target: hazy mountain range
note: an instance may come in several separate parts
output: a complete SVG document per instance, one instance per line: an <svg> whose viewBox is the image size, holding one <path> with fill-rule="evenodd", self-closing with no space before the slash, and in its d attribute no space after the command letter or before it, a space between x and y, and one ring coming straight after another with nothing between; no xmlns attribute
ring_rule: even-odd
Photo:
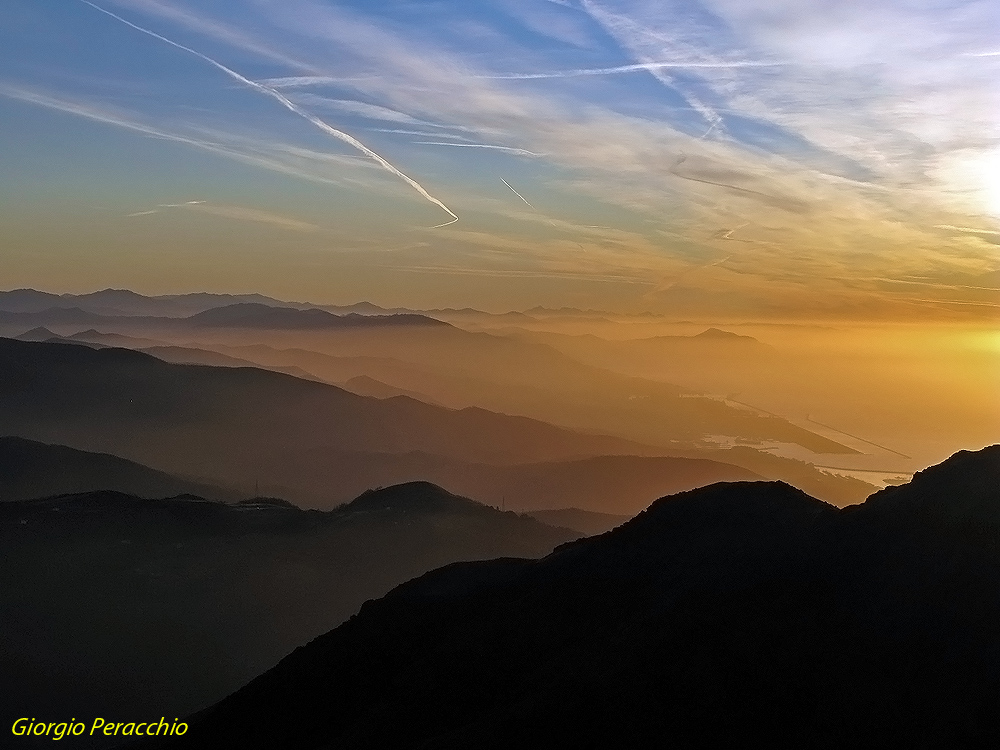
<svg viewBox="0 0 1000 750"><path fill-rule="evenodd" d="M535 333L510 334L460 328L469 317L451 316L452 325L434 317L438 312L393 311L382 314L376 306L365 306L365 314L300 303L285 303L252 295L245 297L202 294L149 298L119 289L72 297L22 290L0 293L0 333L46 341L45 331L90 342L141 349L167 345L219 352L261 364L338 383L361 376L454 408L472 406L539 419L573 429L610 434L664 448L691 447L700 441L707 448L716 435L753 441L793 442L815 452L854 453L850 447L780 417L706 397L693 390L662 382L654 368L647 380L614 372L614 363L633 361L619 351L641 345L634 342L605 342L593 352L557 351L567 340L597 338ZM668 355L688 359L694 352L702 366L718 366L728 359L770 349L750 338L709 329L696 337L676 337L682 349ZM281 353L226 351L234 345L277 348ZM601 346L611 347L606 357Z"/></svg>
<svg viewBox="0 0 1000 750"><path fill-rule="evenodd" d="M723 483L660 499L639 516L607 534L561 546L542 560L504 560L447 566L364 606L355 618L297 651L234 695L193 717L191 732L168 746L190 748L369 748L652 747L668 741L681 747L989 747L1000 741L1000 691L998 511L1000 504L1000 445L975 453L964 452L916 476L911 484L880 493L861 506L840 511L782 483Z"/></svg>
<svg viewBox="0 0 1000 750"><path fill-rule="evenodd" d="M116 455L171 473L249 493L257 483L267 492L310 505L331 508L369 487L425 478L464 492L491 486L484 499L499 505L509 488L515 492L529 484L560 485L566 495L588 483L581 480L561 485L552 477L572 475L554 466L550 472L536 465L609 456L662 456L664 449L608 436L581 434L533 420L471 408L452 410L406 398L378 399L358 396L328 385L260 369L169 364L146 354L116 348L94 349L78 345L0 340L0 363L6 375L0 383L0 418L9 435ZM725 479L752 479L743 460L737 468L707 461L699 464L675 458L631 463L642 470L622 483L622 494L609 500L592 489L584 492L582 502L541 502L537 493L513 500L521 509L573 506L608 512L635 512L659 493ZM865 484L823 475L801 463L776 461L776 465L797 469L831 491L838 502L850 502ZM535 465L503 472L488 467Z"/></svg>

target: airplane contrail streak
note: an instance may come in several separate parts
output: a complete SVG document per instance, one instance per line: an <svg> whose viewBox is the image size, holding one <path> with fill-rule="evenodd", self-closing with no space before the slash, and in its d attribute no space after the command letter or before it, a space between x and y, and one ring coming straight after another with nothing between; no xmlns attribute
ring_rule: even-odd
<svg viewBox="0 0 1000 750"><path fill-rule="evenodd" d="M466 143L443 142L435 141L415 141L412 143L424 145L446 146L470 148L478 148L499 150L519 154L534 156L543 156L541 154L524 149L488 144Z"/></svg>
<svg viewBox="0 0 1000 750"><path fill-rule="evenodd" d="M311 113L301 108L278 91L270 87L249 79L206 55L169 39L150 30L137 25L87 0L79 0L85 4L111 17L132 28L197 57L212 65L233 79L276 100L283 106L328 134L347 143L376 161L382 167L403 180L427 200L442 209L457 221L459 217L442 202L428 193L420 184L402 172L385 159L352 136L331 126Z"/></svg>
<svg viewBox="0 0 1000 750"><path fill-rule="evenodd" d="M528 201L502 177L500 177L501 181L523 201L527 205L534 210L538 210Z"/></svg>
<svg viewBox="0 0 1000 750"><path fill-rule="evenodd" d="M552 72L532 73L520 73L476 76L482 78L502 80L527 80L607 75L636 72L650 72L669 68L684 69L696 69L700 68L723 69L759 67L778 67L784 64L775 62L740 61L728 62L705 62L666 61L662 62L648 62L601 68L576 69Z"/></svg>

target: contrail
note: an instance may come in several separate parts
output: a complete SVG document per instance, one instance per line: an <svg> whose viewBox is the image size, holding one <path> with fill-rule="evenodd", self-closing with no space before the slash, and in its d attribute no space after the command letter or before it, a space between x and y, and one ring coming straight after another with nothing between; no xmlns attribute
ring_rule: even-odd
<svg viewBox="0 0 1000 750"><path fill-rule="evenodd" d="M527 205L539 216L545 219L549 224L557 229L560 228L552 219L544 215L507 182L502 176L498 178L523 202ZM579 241L573 241L582 251L587 252L586 248Z"/></svg>
<svg viewBox="0 0 1000 750"><path fill-rule="evenodd" d="M501 80L527 80L607 75L645 71L650 72L658 70L671 68L684 69L697 69L701 68L722 69L764 67L779 67L785 64L776 62L737 61L731 62L704 62L664 61L662 62L648 62L601 68L574 69L562 71L538 73L520 73L476 76L482 78Z"/></svg>
<svg viewBox="0 0 1000 750"><path fill-rule="evenodd" d="M507 182L504 178L500 177L501 181L523 201L527 205L534 210L537 211L537 209L529 202L515 189Z"/></svg>
<svg viewBox="0 0 1000 750"><path fill-rule="evenodd" d="M413 144L444 146L493 149L519 154L534 156L543 156L541 154L524 149L487 144L463 143L428 141L414 141Z"/></svg>
<svg viewBox="0 0 1000 750"><path fill-rule="evenodd" d="M205 61L239 82L277 100L280 104L328 134L347 143L376 161L381 166L406 182L427 200L445 211L457 221L459 217L442 202L431 195L418 183L352 136L331 126L319 118L298 106L278 91L244 76L202 53L173 41L150 30L137 25L87 0L79 0L83 3L115 19L132 28L197 57Z"/></svg>
<svg viewBox="0 0 1000 750"><path fill-rule="evenodd" d="M160 208L184 207L206 203L206 200L191 200L183 203L165 204L157 204L157 207L153 209L140 211L132 213L126 215L126 217L133 217L159 213Z"/></svg>

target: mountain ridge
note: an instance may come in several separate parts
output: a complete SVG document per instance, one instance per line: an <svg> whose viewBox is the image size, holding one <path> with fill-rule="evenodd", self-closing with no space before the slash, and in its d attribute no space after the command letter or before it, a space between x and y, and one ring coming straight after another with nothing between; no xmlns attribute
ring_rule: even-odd
<svg viewBox="0 0 1000 750"><path fill-rule="evenodd" d="M265 747L278 740L304 750L323 747L482 748L581 746L651 747L670 737L680 746L909 747L988 746L1000 739L996 690L1000 685L1000 599L981 595L1000 583L1000 563L995 534L977 536L914 520L906 507L878 517L862 509L838 510L782 483L716 484L659 500L638 517L603 535L562 545L545 558L447 566L399 587L382 599L367 603L355 618L303 647L229 698L189 719L191 731L170 746L185 748ZM976 455L995 470L1000 456L993 447ZM1000 506L1000 485L991 486L989 499Z"/></svg>

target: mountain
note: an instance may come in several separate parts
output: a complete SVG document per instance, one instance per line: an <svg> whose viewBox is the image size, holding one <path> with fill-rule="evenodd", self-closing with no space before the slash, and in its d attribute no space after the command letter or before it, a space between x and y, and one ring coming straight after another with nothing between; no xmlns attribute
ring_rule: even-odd
<svg viewBox="0 0 1000 750"><path fill-rule="evenodd" d="M0 311L0 331L5 331L26 326L33 326L39 328L49 328L57 326L68 326L93 325L108 319L104 316L99 314L86 311L76 307L60 308L48 308L42 311L20 312L14 312Z"/></svg>
<svg viewBox="0 0 1000 750"><path fill-rule="evenodd" d="M689 338L701 341L707 340L712 341L741 342L741 343L763 345L756 339L750 336L738 334L711 327L701 333Z"/></svg>
<svg viewBox="0 0 1000 750"><path fill-rule="evenodd" d="M39 342L54 338L59 338L57 334L44 327L39 326L24 332L13 338L22 341L32 341Z"/></svg>
<svg viewBox="0 0 1000 750"><path fill-rule="evenodd" d="M495 411L532 417L573 429L607 433L666 448L686 447L705 442L708 436L739 436L740 440L793 442L818 453L853 453L849 448L776 417L733 406L668 383L626 376L582 363L543 344L449 327L386 328L334 330L293 347L284 335L278 349L270 346L230 347L215 341L204 344L230 355L244 357L268 365L298 366L330 382L341 382L361 374L397 388L422 393L443 404L456 408L475 405Z"/></svg>
<svg viewBox="0 0 1000 750"><path fill-rule="evenodd" d="M61 445L51 445L11 436L0 437L0 501L12 501L66 494L108 490L131 494L147 498L159 498L185 494L197 494L216 499L231 499L235 496L233 492L201 483L185 480L112 455L78 450Z"/></svg>
<svg viewBox="0 0 1000 750"><path fill-rule="evenodd" d="M280 476L292 493L289 499L308 498L312 503L331 493L327 477L313 473L334 453L402 454L418 450L462 462L495 464L563 460L585 456L635 454L656 455L657 449L612 437L580 434L526 418L507 416L476 408L452 410L404 398L381 400L358 396L329 385L259 369L170 364L139 352L113 348L95 350L77 345L21 342L0 338L0 421L8 432L32 439L117 455L175 474L203 477L229 487Z"/></svg>
<svg viewBox="0 0 1000 750"><path fill-rule="evenodd" d="M283 303L259 294L237 295L198 293L178 295L146 296L127 290L107 289L85 294L56 294L28 289L0 291L0 311L8 312L37 313L53 308L64 308L75 307L94 314L116 316L154 316L185 317L211 308L237 303L259 303L294 306L295 303Z"/></svg>
<svg viewBox="0 0 1000 750"><path fill-rule="evenodd" d="M926 519L937 519L956 524L983 524L1000 526L1000 505L997 501L1000 484L1000 444L977 451L960 451L944 462L916 473L910 482L904 485L888 487L871 496L863 509L867 512L899 514L912 513Z"/></svg>
<svg viewBox="0 0 1000 750"><path fill-rule="evenodd" d="M235 694L188 720L188 734L148 743L150 747L195 748L443 748L657 747L666 742L678 747L993 747L1000 741L1000 558L997 525L955 527L915 516L907 502L877 514L857 509L839 510L780 482L720 483L661 499L637 517L608 533L561 546L542 560L505 560L443 567L366 604L354 618L295 652ZM989 485L1000 455L993 447L972 460L962 456L914 489L935 506L962 505L964 487L989 487L981 497L994 509L1000 505L1000 484ZM960 469L986 466L987 476L970 480Z"/></svg>
<svg viewBox="0 0 1000 750"><path fill-rule="evenodd" d="M382 399L404 396L435 405L442 405L433 399L418 392L389 385L368 376L360 375L349 379L340 385L346 390L356 394Z"/></svg>
<svg viewBox="0 0 1000 750"><path fill-rule="evenodd" d="M151 501L120 493L100 492L0 504L0 543L5 555L0 571L0 637L0 691L4 696L4 715L25 716L180 716L224 697L294 649L353 615L363 603L424 572L454 562L513 556L539 557L579 534L509 512L503 513L424 482L367 492L350 504L331 512L306 511L279 500L260 498L233 505L188 496ZM74 737L74 743L86 746L87 737Z"/></svg>
<svg viewBox="0 0 1000 750"><path fill-rule="evenodd" d="M220 348L234 344L275 345L288 350L313 350L338 357L390 359L405 362L406 368L392 378L377 369L357 371L341 378L308 367L292 353L280 361L261 364L299 367L328 382L340 382L361 374L400 389L425 394L438 403L459 407L473 406L539 419L571 429L605 433L662 447L736 441L796 443L816 453L853 453L849 447L771 414L749 410L656 380L666 371L659 354L646 380L610 371L629 358L614 354L598 367L583 363L544 344L463 329L428 316L410 313L382 315L335 315L322 309L242 303L208 309L188 317L107 316L55 308L33 313L0 313L0 331L19 332L29 326L47 326L61 333L71 323L131 337L152 338L184 345L197 337L195 347L240 356ZM732 346L707 342L697 347L698 352L712 352L711 365L716 369L731 367ZM668 365L687 359L670 354L666 359Z"/></svg>
<svg viewBox="0 0 1000 750"><path fill-rule="evenodd" d="M447 326L448 324L423 315L411 314L385 315L364 315L353 313L338 315L319 309L299 309L271 306L255 303L241 303L212 309L187 317L184 322L194 327L267 329L274 330L315 330L344 328L398 326Z"/></svg>
<svg viewBox="0 0 1000 750"><path fill-rule="evenodd" d="M257 363L226 355L210 350L188 347L162 345L137 348L137 350L151 355L169 363L205 365L219 367L245 367L260 368ZM280 367L275 366L263 368L278 372L282 372L298 378L320 381L320 379L297 367Z"/></svg>
<svg viewBox="0 0 1000 750"><path fill-rule="evenodd" d="M84 343L92 343L115 347L140 349L146 347L163 346L165 342L149 339L145 339L110 333L104 333L95 329L90 329L64 337L67 341L78 341Z"/></svg>

